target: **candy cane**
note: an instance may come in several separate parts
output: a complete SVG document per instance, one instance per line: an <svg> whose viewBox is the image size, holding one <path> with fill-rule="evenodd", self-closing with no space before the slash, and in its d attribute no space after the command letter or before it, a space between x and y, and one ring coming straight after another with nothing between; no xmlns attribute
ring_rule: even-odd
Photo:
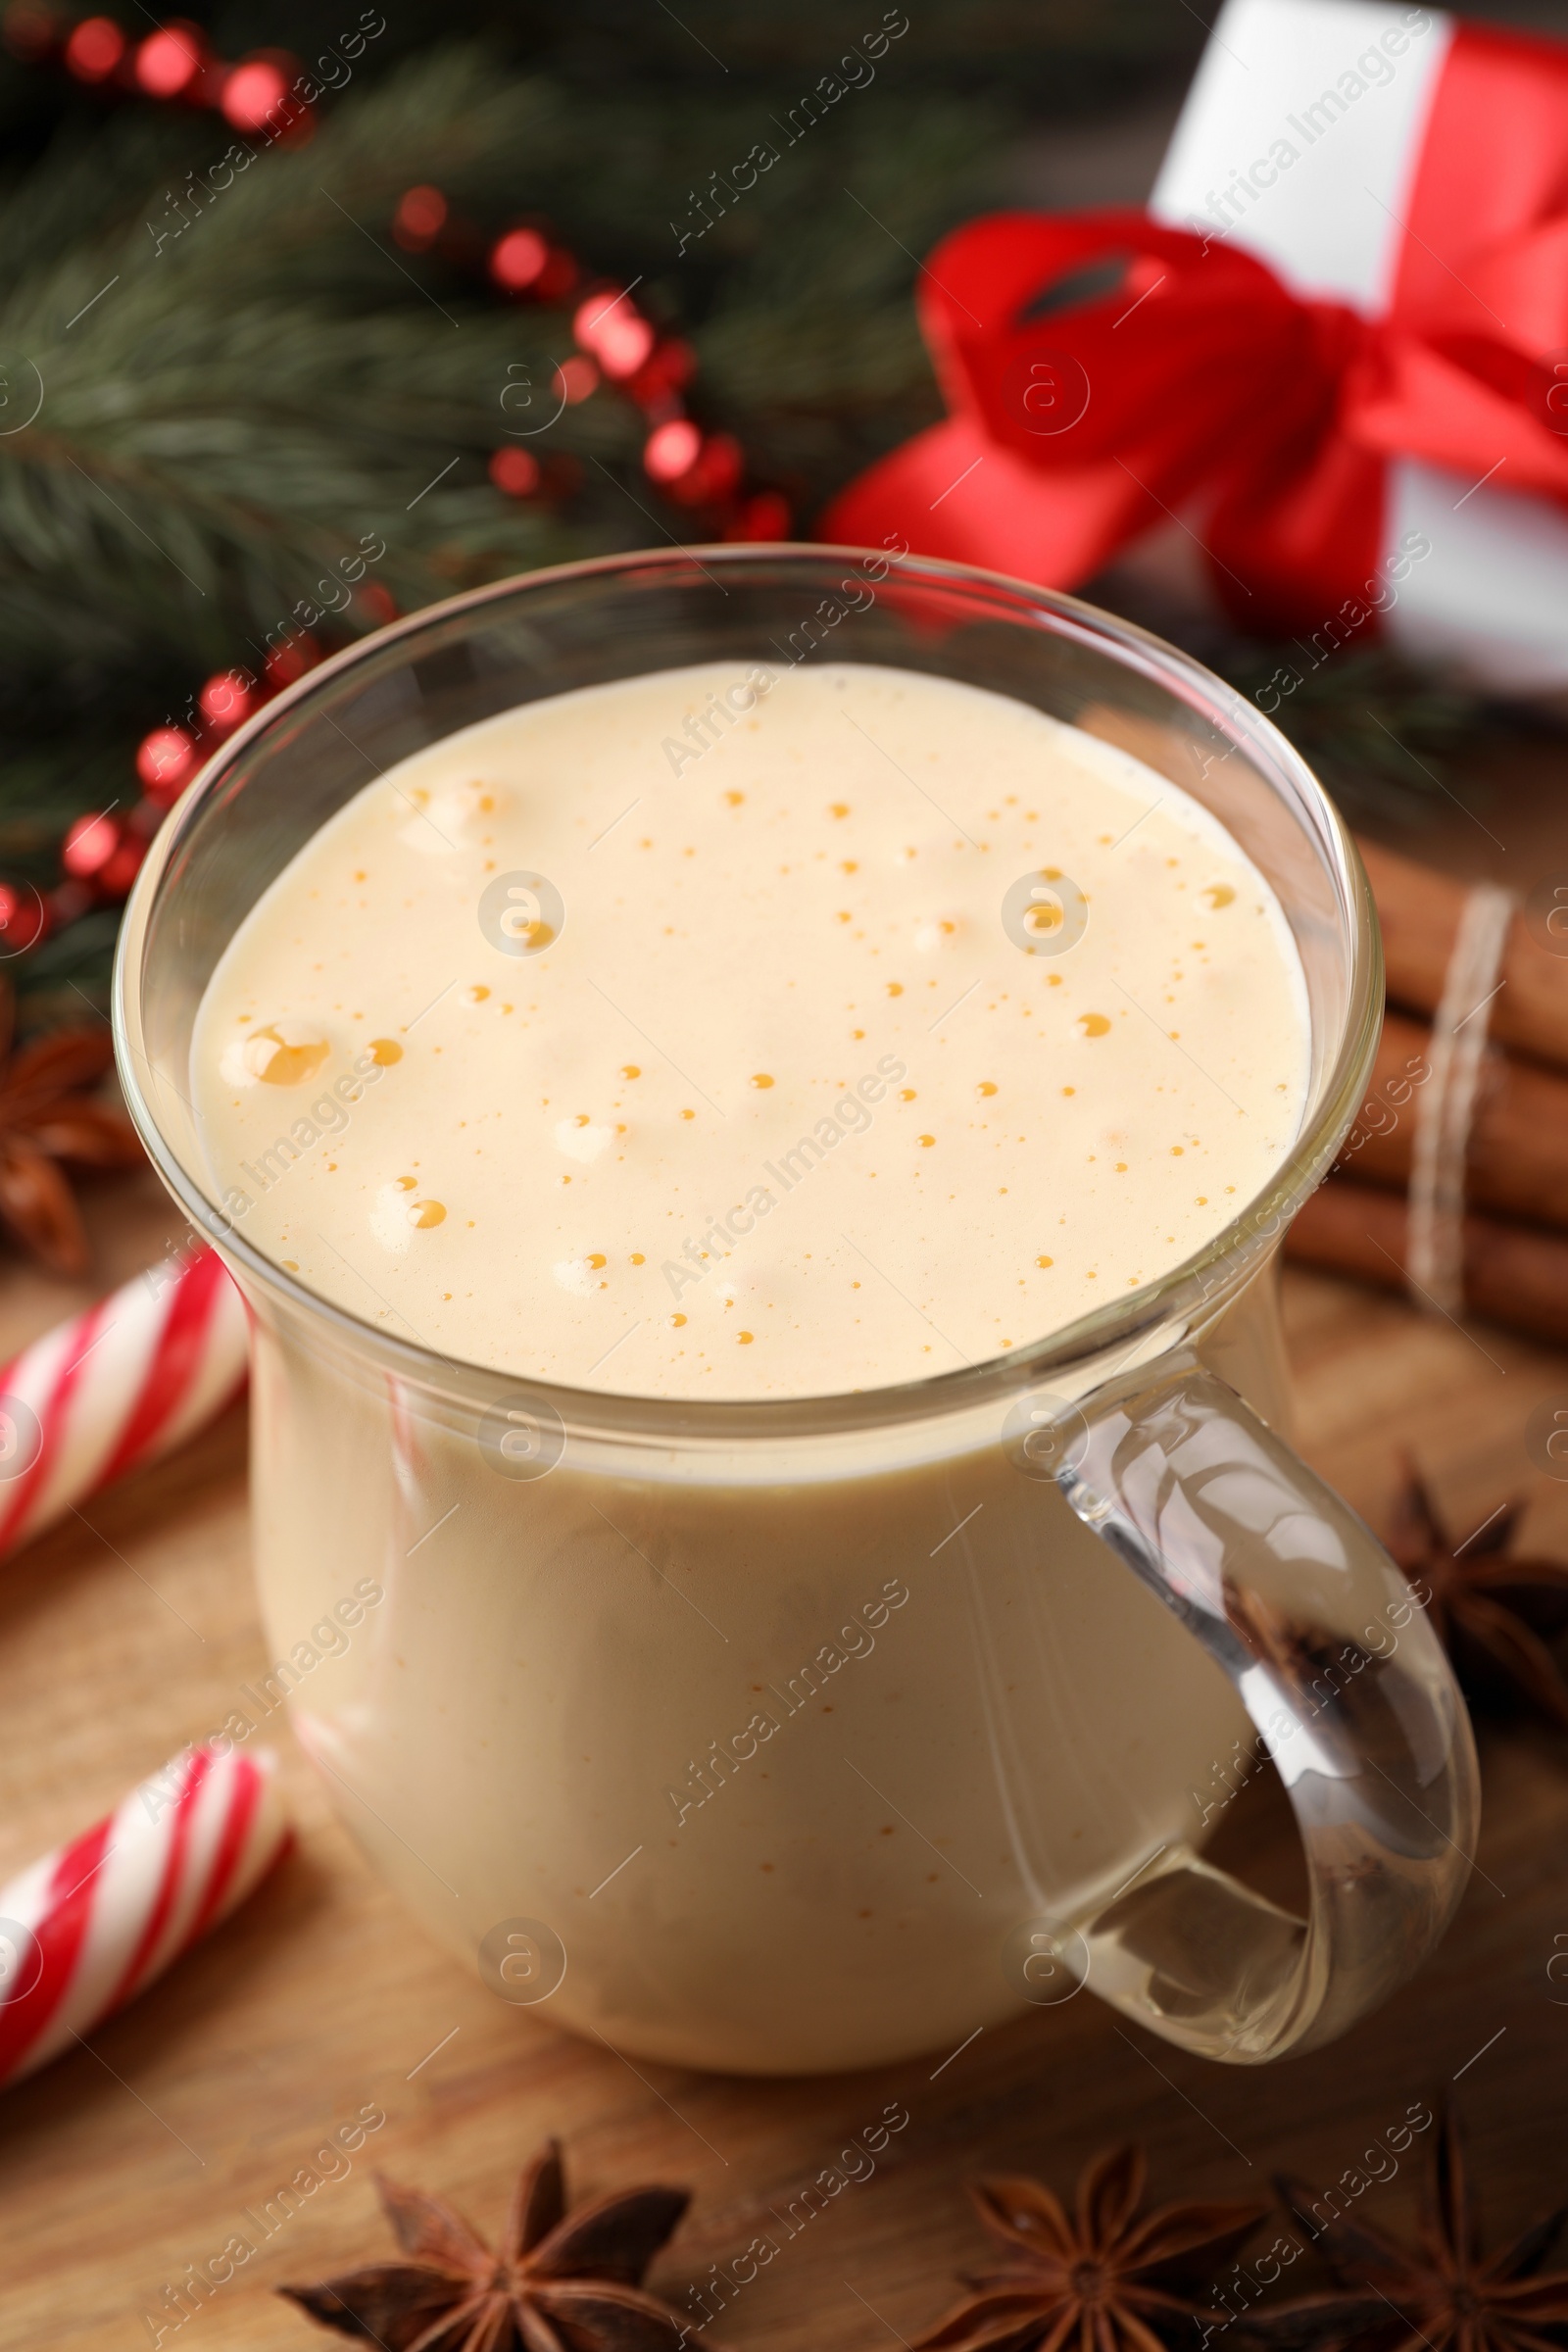
<svg viewBox="0 0 1568 2352"><path fill-rule="evenodd" d="M249 1326L240 1296L214 1250L194 1245L176 1270L167 1265L146 1270L81 1315L56 1325L0 1371L0 1553L28 1540L105 1485L179 1446L230 1402L246 1375Z"/></svg>
<svg viewBox="0 0 1568 2352"><path fill-rule="evenodd" d="M111 1815L0 1888L0 2084L15 2082L41 2067L135 1996L240 1903L282 1853L291 1836L275 1788L276 1759L270 1752L219 1754L204 1745L188 1750L128 1794Z"/></svg>

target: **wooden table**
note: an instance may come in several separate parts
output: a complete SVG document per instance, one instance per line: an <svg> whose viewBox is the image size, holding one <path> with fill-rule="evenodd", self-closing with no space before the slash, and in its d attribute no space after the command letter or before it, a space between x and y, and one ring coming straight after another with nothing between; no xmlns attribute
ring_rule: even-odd
<svg viewBox="0 0 1568 2352"><path fill-rule="evenodd" d="M655 2277L673 2300L747 2244L893 2098L910 2115L870 2177L847 2188L763 2270L706 2340L821 2352L911 2337L949 2302L954 2272L979 2251L960 2182L979 2168L1029 2168L1064 2184L1087 2154L1118 2134L1145 2138L1159 2194L1248 2195L1283 2166L1326 2185L1433 2086L1460 2080L1496 2232L1513 2232L1568 2182L1560 2120L1568 2035L1568 1988L1546 1975L1553 1950L1568 1948L1568 1741L1515 1727L1482 1733L1487 1807L1478 1868L1450 1937L1418 1982L1332 2051L1260 2073L1207 2066L1133 2030L1088 1995L979 2037L933 2081L935 2059L867 2076L762 2085L627 2064L495 2000L407 1922L336 1824L314 1775L284 1735L284 1776L303 1838L298 1851L231 1923L86 2046L4 2097L0 2345L89 2352L151 2343L156 2314L167 2344L280 2351L326 2339L270 2290L367 2259L384 2243L370 2181L371 2165L449 2194L487 2230L499 2222L514 2168L548 2132L562 2133L580 2191L662 2178L693 2185L695 2212ZM108 1807L129 1784L225 1714L232 1692L265 1662L248 1575L243 1418L237 1412L173 1461L111 1494L0 1573L0 1873L13 1869ZM1287 1284L1305 1451L1376 1524L1388 1514L1401 1446L1420 1459L1457 1529L1469 1530L1509 1494L1528 1496L1527 1546L1568 1554L1568 1490L1530 1467L1521 1430L1540 1398L1568 1396L1568 1361L1497 1335L1420 1320L1401 1303L1296 1273ZM344 2121L368 2104L386 2116L345 2176L325 2181L177 2331L165 2290L224 2245ZM96 1202L100 1278L151 1259L171 1217L148 1178ZM1291 1868L1291 1831L1265 1790L1236 1804L1226 1857L1267 1886ZM8 1348L61 1312L60 1288L13 1266L0 1287L0 1346ZM1360 2208L1378 2222L1406 2223L1416 2185L1410 2160Z"/></svg>

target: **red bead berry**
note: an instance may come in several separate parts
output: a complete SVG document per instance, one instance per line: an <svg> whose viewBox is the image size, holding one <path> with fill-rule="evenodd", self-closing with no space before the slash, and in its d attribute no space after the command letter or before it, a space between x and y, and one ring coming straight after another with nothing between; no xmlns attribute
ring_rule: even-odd
<svg viewBox="0 0 1568 2352"><path fill-rule="evenodd" d="M194 771L197 763L196 747L191 737L181 728L171 726L152 730L137 748L135 761L136 773L149 797L164 808L171 805Z"/></svg>
<svg viewBox="0 0 1568 2352"><path fill-rule="evenodd" d="M535 286L550 258L550 250L544 237L532 228L520 227L508 232L492 248L489 258L489 270L496 283L508 292L520 293Z"/></svg>
<svg viewBox="0 0 1568 2352"><path fill-rule="evenodd" d="M61 854L61 860L65 873L79 880L89 880L97 876L113 857L122 842L122 827L108 812L81 816L74 822L66 835Z"/></svg>
<svg viewBox="0 0 1568 2352"><path fill-rule="evenodd" d="M534 283L532 290L539 300L549 303L559 302L571 292L578 282L580 271L574 257L563 247L550 246L544 266Z"/></svg>
<svg viewBox="0 0 1568 2352"><path fill-rule="evenodd" d="M579 305L572 318L572 332L579 346L590 353L597 352L600 329L606 317L620 297L602 288Z"/></svg>
<svg viewBox="0 0 1568 2352"><path fill-rule="evenodd" d="M103 895L111 899L122 899L130 889L146 853L146 843L132 836L122 839L111 858L104 863L97 876L98 888Z"/></svg>
<svg viewBox="0 0 1568 2352"><path fill-rule="evenodd" d="M216 673L207 680L200 691L198 703L204 720L211 731L221 736L233 731L254 708L252 690L236 672Z"/></svg>
<svg viewBox="0 0 1568 2352"><path fill-rule="evenodd" d="M137 46L133 71L135 82L147 95L167 100L183 94L204 67L205 43L200 27L183 21L172 20L148 36Z"/></svg>
<svg viewBox="0 0 1568 2352"><path fill-rule="evenodd" d="M49 912L41 895L33 885L15 887L0 883L0 954L9 957L37 945L47 934L51 926Z"/></svg>
<svg viewBox="0 0 1568 2352"><path fill-rule="evenodd" d="M778 492L769 490L755 493L744 501L724 532L725 539L743 541L777 541L790 538L793 516L788 501Z"/></svg>
<svg viewBox="0 0 1568 2352"><path fill-rule="evenodd" d="M541 477L539 461L528 451L514 447L505 447L495 451L489 460L488 470L491 482L506 495L516 498L526 497L538 488Z"/></svg>
<svg viewBox="0 0 1568 2352"><path fill-rule="evenodd" d="M559 389L567 405L578 405L590 397L598 387L600 380L599 369L591 359L575 353L560 363L557 371Z"/></svg>
<svg viewBox="0 0 1568 2352"><path fill-rule="evenodd" d="M238 131L250 133L284 124L298 110L298 103L290 100L292 62L271 55L254 57L234 67L222 76L219 104L225 120Z"/></svg>
<svg viewBox="0 0 1568 2352"><path fill-rule="evenodd" d="M692 504L718 504L731 496L738 486L744 470L744 457L739 442L729 433L716 433L705 439L699 460L691 474L676 486L675 495Z"/></svg>
<svg viewBox="0 0 1568 2352"><path fill-rule="evenodd" d="M445 195L433 185L420 184L408 189L399 201L392 221L392 237L405 251L425 252L434 242L447 222L449 208Z"/></svg>
<svg viewBox="0 0 1568 2352"><path fill-rule="evenodd" d="M270 653L265 665L267 678L275 691L293 683L323 660L321 649L311 636L303 634Z"/></svg>
<svg viewBox="0 0 1568 2352"><path fill-rule="evenodd" d="M99 16L85 19L74 27L66 43L64 61L69 72L82 82L97 83L107 79L120 65L128 45L122 28L110 18Z"/></svg>
<svg viewBox="0 0 1568 2352"><path fill-rule="evenodd" d="M641 316L617 317L601 324L598 357L605 373L613 380L622 382L635 376L645 364L655 348L655 330Z"/></svg>
<svg viewBox="0 0 1568 2352"><path fill-rule="evenodd" d="M45 897L42 903L45 936L58 932L75 921L93 906L96 894L93 887L78 879L72 878L59 883Z"/></svg>
<svg viewBox="0 0 1568 2352"><path fill-rule="evenodd" d="M632 399L645 408L652 408L677 392L691 379L696 368L696 356L689 345L676 338L658 344L643 366L625 381L624 388Z"/></svg>
<svg viewBox="0 0 1568 2352"><path fill-rule="evenodd" d="M656 427L645 444L643 458L645 469L655 482L666 487L680 480L696 465L702 450L702 437L698 426L688 418L675 418Z"/></svg>
<svg viewBox="0 0 1568 2352"><path fill-rule="evenodd" d="M355 591L355 596L376 627L387 625L399 616L399 609L389 590L380 582L365 581Z"/></svg>
<svg viewBox="0 0 1568 2352"><path fill-rule="evenodd" d="M743 469L743 457L738 443L728 433L704 437L690 419L674 419L656 428L645 446L644 460L647 470L670 498L683 505L698 507L722 503L738 485Z"/></svg>
<svg viewBox="0 0 1568 2352"><path fill-rule="evenodd" d="M656 341L655 329L631 307L623 296L601 293L580 304L573 320L573 332L581 348L595 357L606 375L619 382L635 375L652 355Z"/></svg>

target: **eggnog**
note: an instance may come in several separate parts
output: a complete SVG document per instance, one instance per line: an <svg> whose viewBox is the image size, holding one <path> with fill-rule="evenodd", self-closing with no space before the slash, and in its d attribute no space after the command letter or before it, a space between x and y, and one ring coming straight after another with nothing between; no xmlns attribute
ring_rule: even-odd
<svg viewBox="0 0 1568 2352"><path fill-rule="evenodd" d="M786 672L733 664L654 674L524 706L437 744L367 787L305 846L241 925L205 994L191 1073L214 1185L255 1243L322 1297L444 1354L570 1387L698 1398L781 1397L906 1382L1011 1351L1180 1263L1261 1189L1296 1136L1308 1074L1304 985L1271 889L1205 809L1118 749L1010 700L920 673L843 665Z"/></svg>

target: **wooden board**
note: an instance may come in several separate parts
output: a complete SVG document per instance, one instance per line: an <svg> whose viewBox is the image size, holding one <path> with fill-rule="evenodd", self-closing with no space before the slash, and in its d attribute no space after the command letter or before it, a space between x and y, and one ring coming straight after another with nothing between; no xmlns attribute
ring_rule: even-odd
<svg viewBox="0 0 1568 2352"><path fill-rule="evenodd" d="M372 2165L452 2195L486 2230L499 2222L515 2166L548 2132L561 2132L582 2193L656 2178L691 2183L695 2211L655 2278L673 2300L765 2230L781 2249L703 2339L780 2352L830 2352L912 2337L951 2301L953 2275L980 2250L959 2183L979 2168L1028 2168L1065 2184L1090 2151L1123 2133L1147 2139L1157 2192L1231 2196L1262 2191L1279 2166L1327 2185L1434 2086L1459 2078L1497 2232L1511 2232L1568 2183L1560 2127L1568 1992L1546 1970L1568 1941L1568 1741L1511 1727L1483 1735L1487 1807L1479 1865L1453 1933L1417 1984L1332 2051L1260 2073L1206 2066L1134 2031L1089 1995L977 2038L959 2056L836 2080L759 2084L629 2064L500 2003L426 1941L370 1876L286 1733L279 1741L301 1847L248 1906L141 2001L37 2079L4 2095L0 2148L0 2346L112 2352L151 2341L246 2352L327 2342L271 2288L367 2259L384 2244L370 2181ZM0 1570L0 1874L11 1871L110 1805L127 1786L217 1720L265 1660L248 1578L243 1418L235 1413L173 1461L122 1488ZM1568 1492L1527 1462L1522 1426L1543 1396L1568 1397L1568 1361L1497 1335L1420 1320L1402 1304L1314 1277L1289 1277L1288 1312L1305 1451L1375 1523L1387 1516L1402 1446L1419 1458L1457 1528L1470 1530L1507 1495L1528 1496L1527 1545L1568 1556ZM386 2117L343 2176L321 2183L178 2328L165 2292L254 2222L338 2125L369 2106ZM870 2172L789 2238L775 2218L893 2099L910 2118ZM117 1277L153 1256L172 1214L140 1178L95 1205L101 1278ZM1291 1865L1291 1830L1267 1796L1237 1803L1227 1853L1266 1882ZM61 1312L60 1288L13 1268L0 1283L0 1346L8 1349ZM1381 2223L1407 2220L1415 2182L1407 2161L1361 2208Z"/></svg>

